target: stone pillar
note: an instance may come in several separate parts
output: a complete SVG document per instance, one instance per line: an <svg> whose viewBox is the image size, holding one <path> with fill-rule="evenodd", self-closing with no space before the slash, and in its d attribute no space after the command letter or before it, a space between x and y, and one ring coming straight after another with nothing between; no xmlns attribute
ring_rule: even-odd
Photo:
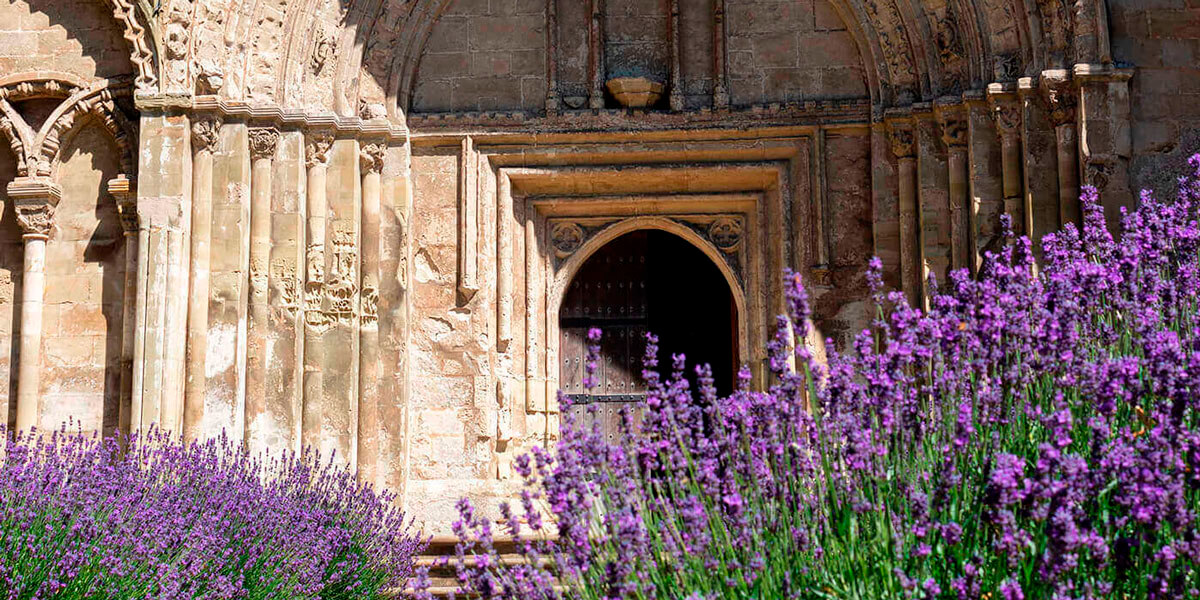
<svg viewBox="0 0 1200 600"><path fill-rule="evenodd" d="M1056 166L1056 150L1055 131L1035 78L1027 77L1018 80L1018 88L1022 106L1022 136L1024 191L1024 233L1030 237L1035 255L1040 259L1042 253L1041 238L1057 230L1059 226L1059 199L1058 170Z"/></svg>
<svg viewBox="0 0 1200 600"><path fill-rule="evenodd" d="M968 210L970 199L968 187L968 128L966 108L961 104L938 105L936 112L941 131L942 139L948 150L948 186L950 215L951 269L969 268L973 270L974 266L971 258L975 242Z"/></svg>
<svg viewBox="0 0 1200 600"><path fill-rule="evenodd" d="M1003 209L1002 170L995 123L983 92L965 93L969 125L968 129L970 205L968 212L969 230L973 242L971 247L972 273L977 273L981 266L984 253L992 250L998 241L997 236L999 216Z"/></svg>
<svg viewBox="0 0 1200 600"><path fill-rule="evenodd" d="M267 372L272 368L269 363L268 332L270 326L268 288L271 233L272 164L279 143L279 132L272 127L249 128L248 135L251 164L250 204L249 282L246 378L246 398L244 410L244 438L248 449L253 452L267 450L287 438L287 431L282 435L271 427L275 421L268 412Z"/></svg>
<svg viewBox="0 0 1200 600"><path fill-rule="evenodd" d="M323 337L324 349L322 365L324 404L321 419L321 449L327 455L333 453L353 470L357 464L359 359L360 289L361 176L358 143L356 139L341 138L334 141L329 157L326 192L327 215L326 270L323 306L330 320L330 327Z"/></svg>
<svg viewBox="0 0 1200 600"><path fill-rule="evenodd" d="M7 193L15 205L18 221L23 232L24 248L18 365L16 416L15 428L20 433L37 427L39 415L43 302L45 290L45 273L46 245L53 228L54 213L61 196L61 189L47 178L19 177L8 184Z"/></svg>
<svg viewBox="0 0 1200 600"><path fill-rule="evenodd" d="M1073 73L1079 92L1078 118L1080 155L1085 183L1096 187L1101 193L1101 200L1110 229L1116 230L1119 226L1120 209L1133 207L1134 199L1129 180L1129 164L1132 142L1131 126L1130 81L1134 70L1094 64L1076 64Z"/></svg>
<svg viewBox="0 0 1200 600"><path fill-rule="evenodd" d="M727 76L726 27L725 0L713 0L713 38L714 58L713 71L714 75L713 98L713 109L719 111L728 111L730 99Z"/></svg>
<svg viewBox="0 0 1200 600"><path fill-rule="evenodd" d="M589 0L589 60L588 75L590 87L589 107L593 109L604 109L604 89L606 77L605 57L604 14L604 0Z"/></svg>
<svg viewBox="0 0 1200 600"><path fill-rule="evenodd" d="M913 115L915 120L918 192L918 234L921 246L921 276L922 292L926 306L932 296L928 280L932 274L942 281L950 267L950 232L947 155L941 143L940 129L935 121L932 103L922 102L913 105Z"/></svg>
<svg viewBox="0 0 1200 600"><path fill-rule="evenodd" d="M187 322L186 375L183 420L183 434L185 441L199 438L201 420L203 416L206 384L206 358L207 348L212 216L213 151L218 141L220 122L214 117L201 117L193 121L191 135L193 158L190 255L190 287Z"/></svg>
<svg viewBox="0 0 1200 600"><path fill-rule="evenodd" d="M380 415L382 373L378 303L379 303L381 246L381 176L387 144L381 142L365 143L360 149L359 164L361 171L362 201L361 246L360 250L361 268L359 351L360 361L358 388L359 406L358 410L357 439L358 475L361 482L380 483L379 466L382 433Z"/></svg>
<svg viewBox="0 0 1200 600"><path fill-rule="evenodd" d="M124 234L125 272L123 297L122 338L118 430L123 433L129 432L132 392L132 369L134 357L135 311L137 291L137 251L138 221L136 209L136 186L124 174L109 181L107 185L109 193L116 201Z"/></svg>
<svg viewBox="0 0 1200 600"><path fill-rule="evenodd" d="M320 441L321 421L324 390L322 367L324 355L323 337L329 326L329 320L322 308L325 280L325 249L327 208L326 195L326 180L327 164L333 141L332 133L323 131L309 132L306 139L305 158L307 170L306 185L306 271L304 295L304 314L305 326L303 360L304 364L301 439L304 446L317 446Z"/></svg>
<svg viewBox="0 0 1200 600"><path fill-rule="evenodd" d="M922 275L924 261L920 219L918 210L916 148L914 123L910 117L892 117L887 122L888 134L892 151L899 163L899 184L898 201L901 277L901 286L911 306L922 306L924 301Z"/></svg>
<svg viewBox="0 0 1200 600"><path fill-rule="evenodd" d="M1022 209L1023 201L1021 133L1021 106L1018 98L1013 90L1001 84L990 84L988 92L989 102L991 106L1001 144L1001 152L1004 210L1012 219L1013 227L1016 233L1024 234Z"/></svg>
<svg viewBox="0 0 1200 600"><path fill-rule="evenodd" d="M300 131L285 131L280 134L278 150L273 161L269 266L269 304L268 355L272 359L266 371L267 405L274 430L282 439L270 441L272 446L297 450L301 441L303 366L303 327L302 298L305 251L305 189L304 138Z"/></svg>
<svg viewBox="0 0 1200 600"><path fill-rule="evenodd" d="M137 295L130 419L130 432L142 431L154 424L175 432L182 428L184 356L186 330L187 280L186 232L190 218L191 174L190 123L186 115L148 114L144 112L141 121L141 139L137 204L138 227Z"/></svg>
<svg viewBox="0 0 1200 600"><path fill-rule="evenodd" d="M672 111L679 112L684 109L684 103L680 49L680 15L679 0L668 0L669 19L670 73L669 107Z"/></svg>
<svg viewBox="0 0 1200 600"><path fill-rule="evenodd" d="M1054 126L1057 163L1057 175L1059 207L1059 225L1063 226L1070 222L1081 226L1081 211L1079 203L1079 178L1078 141L1076 123L1076 96L1070 78L1070 72L1065 70L1049 70L1043 72L1040 81L1040 87L1050 111L1050 118Z"/></svg>

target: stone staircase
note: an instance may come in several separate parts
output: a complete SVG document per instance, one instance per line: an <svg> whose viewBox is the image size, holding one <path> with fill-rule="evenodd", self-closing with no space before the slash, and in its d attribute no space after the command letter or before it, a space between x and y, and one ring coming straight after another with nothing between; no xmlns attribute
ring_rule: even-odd
<svg viewBox="0 0 1200 600"><path fill-rule="evenodd" d="M416 564L418 569L428 568L430 577L430 594L435 598L448 598L452 595L459 596L456 569L455 549L458 539L452 535L439 535L432 538L424 553L418 557ZM523 563L526 559L516 551L516 545L511 537L497 536L493 542L502 564L511 565ZM393 592L392 596L402 598L411 598L412 591L411 585L405 589ZM468 557L468 564L473 564L475 559Z"/></svg>

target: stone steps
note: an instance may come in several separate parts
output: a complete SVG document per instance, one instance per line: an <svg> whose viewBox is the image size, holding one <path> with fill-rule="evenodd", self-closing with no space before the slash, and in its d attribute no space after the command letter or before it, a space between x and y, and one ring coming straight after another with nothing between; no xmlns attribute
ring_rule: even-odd
<svg viewBox="0 0 1200 600"><path fill-rule="evenodd" d="M456 570L455 547L459 540L453 536L434 536L423 554L416 559L417 568L428 568L430 580L429 593L435 598L447 598L453 595L460 595ZM516 551L516 544L512 537L496 537L492 543L500 555L499 559L503 565L516 565L525 563L527 559ZM403 590L392 590L388 595L394 597L410 597L413 591L411 584ZM467 565L474 565L478 560L474 557L466 557ZM538 561L541 566L549 564L549 558L543 558Z"/></svg>

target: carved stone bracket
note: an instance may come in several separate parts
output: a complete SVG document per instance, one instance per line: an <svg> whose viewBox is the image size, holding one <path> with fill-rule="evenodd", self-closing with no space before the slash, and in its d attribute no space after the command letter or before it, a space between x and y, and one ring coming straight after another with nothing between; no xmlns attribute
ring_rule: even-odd
<svg viewBox="0 0 1200 600"><path fill-rule="evenodd" d="M306 148L305 156L306 166L310 168L319 164L326 164L329 158L329 154L334 141L334 136L331 131L309 131L305 137Z"/></svg>
<svg viewBox="0 0 1200 600"><path fill-rule="evenodd" d="M989 103L991 107L998 134L1002 139L1010 135L1019 136L1022 122L1021 106L1019 98L1015 93L989 93Z"/></svg>
<svg viewBox="0 0 1200 600"><path fill-rule="evenodd" d="M47 178L19 177L8 183L7 194L14 203L18 220L26 238L48 238L52 229L55 210L61 197L61 190L57 184Z"/></svg>
<svg viewBox="0 0 1200 600"><path fill-rule="evenodd" d="M193 121L191 128L193 152L208 151L213 151L219 138L220 122L216 117L210 116L203 116Z"/></svg>
<svg viewBox="0 0 1200 600"><path fill-rule="evenodd" d="M136 233L139 223L136 202L136 183L122 174L107 183L108 192L116 202L123 230L127 234Z"/></svg>
<svg viewBox="0 0 1200 600"><path fill-rule="evenodd" d="M265 159L272 158L276 153L280 136L279 132L273 127L253 127L248 130L249 143L249 147L252 160Z"/></svg>

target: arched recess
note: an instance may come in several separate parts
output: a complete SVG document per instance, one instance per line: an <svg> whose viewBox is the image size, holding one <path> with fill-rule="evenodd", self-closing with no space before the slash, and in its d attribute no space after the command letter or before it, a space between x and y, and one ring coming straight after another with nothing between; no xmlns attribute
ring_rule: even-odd
<svg viewBox="0 0 1200 600"><path fill-rule="evenodd" d="M125 276L124 235L115 201L107 194L107 182L122 173L121 155L109 131L93 116L84 117L64 148L53 171L62 193L46 253L46 281L43 318L40 428L54 428L71 420L86 431L111 432L117 425L120 395L122 328Z"/></svg>
<svg viewBox="0 0 1200 600"><path fill-rule="evenodd" d="M701 251L718 269L729 287L736 309L738 360L741 364L748 364L750 360L747 322L754 322L754 318L747 313L748 305L745 291L737 276L724 259L721 252L709 241L688 227L668 218L653 216L639 216L621 220L606 227L590 238L561 265L554 274L549 296L548 314L558 315L571 282L589 258L612 241L626 234L641 230L658 230L677 236ZM548 340L558 340L557 319L551 321L552 330Z"/></svg>

